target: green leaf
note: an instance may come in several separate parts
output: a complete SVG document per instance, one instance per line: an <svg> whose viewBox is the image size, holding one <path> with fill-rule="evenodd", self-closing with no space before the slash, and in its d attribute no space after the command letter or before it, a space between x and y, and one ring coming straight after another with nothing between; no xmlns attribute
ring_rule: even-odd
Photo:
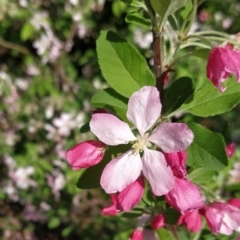
<svg viewBox="0 0 240 240"><path fill-rule="evenodd" d="M211 82L212 81L207 80L202 87L196 90L193 94L189 96L189 99L177 110L186 110L194 115L204 117L212 116L224 113L230 111L234 107L240 102L240 84L236 83L236 80L231 80L226 83L226 89L224 92L220 92Z"/></svg>
<svg viewBox="0 0 240 240"><path fill-rule="evenodd" d="M184 6L188 1L189 0L150 0L152 6L157 13L163 18L167 17L167 16L172 14L176 11Z"/></svg>
<svg viewBox="0 0 240 240"><path fill-rule="evenodd" d="M143 4L143 0L120 0L126 4L129 4L130 6L137 7L141 7Z"/></svg>
<svg viewBox="0 0 240 240"><path fill-rule="evenodd" d="M210 49L198 49L192 52L192 56L193 56L204 59L205 60L207 60L210 52Z"/></svg>
<svg viewBox="0 0 240 240"><path fill-rule="evenodd" d="M93 106L98 107L105 107L106 105L114 107L117 107L122 109L127 110L127 107L128 99L119 94L114 90L110 88L108 88L98 92L92 97L91 101L90 101Z"/></svg>
<svg viewBox="0 0 240 240"><path fill-rule="evenodd" d="M85 170L80 176L76 184L78 188L83 189L90 189L102 187L100 185L100 180L102 172L108 162L112 159L118 155L123 153L130 149L130 145L120 145L118 146L112 146L107 149L104 156L103 160L98 164Z"/></svg>
<svg viewBox="0 0 240 240"><path fill-rule="evenodd" d="M145 86L153 86L155 83L155 79L146 62L145 58L139 53L135 47L127 41L118 36L117 34L111 31L102 31L97 41L97 52L99 63L102 73L104 77L108 83L115 91L124 96L128 98L136 91Z"/></svg>
<svg viewBox="0 0 240 240"><path fill-rule="evenodd" d="M165 115L169 114L169 113L173 112L179 108L182 104L186 102L186 101L193 92L194 91L193 86L192 80L190 78L186 77L182 77L175 81L173 83L166 91L164 95L164 107L163 111Z"/></svg>
<svg viewBox="0 0 240 240"><path fill-rule="evenodd" d="M58 217L52 217L50 221L48 223L48 228L51 229L57 228L61 223L60 218Z"/></svg>
<svg viewBox="0 0 240 240"><path fill-rule="evenodd" d="M133 13L128 14L125 19L125 20L127 23L131 23L143 27L150 29L150 25L151 23L150 19L148 19L144 18L141 14L137 12L133 12Z"/></svg>
<svg viewBox="0 0 240 240"><path fill-rule="evenodd" d="M173 234L164 228L162 228L156 231L160 239L175 240L175 237L172 235Z"/></svg>
<svg viewBox="0 0 240 240"><path fill-rule="evenodd" d="M228 163L228 159L226 153L224 140L221 134L213 132L198 124L194 123L188 123L188 127L193 131L194 135L194 140L190 146L187 150L188 157L187 164L192 167L202 167L206 169L206 170L219 171L226 167Z"/></svg>
<svg viewBox="0 0 240 240"><path fill-rule="evenodd" d="M21 29L20 36L21 36L21 40L24 41L28 40L28 39L32 38L35 31L34 27L31 25L33 24L27 23L26 24L25 23Z"/></svg>
<svg viewBox="0 0 240 240"><path fill-rule="evenodd" d="M196 168L198 169L194 169L189 175L188 173L188 179L192 182L196 183L197 184L203 184L210 181L213 177L214 175L215 177L216 173L215 171L208 171L204 168Z"/></svg>
<svg viewBox="0 0 240 240"><path fill-rule="evenodd" d="M178 211L172 208L167 208L165 212L163 214L165 219L165 223L167 224L171 224L172 225L176 224L179 218L180 214Z"/></svg>

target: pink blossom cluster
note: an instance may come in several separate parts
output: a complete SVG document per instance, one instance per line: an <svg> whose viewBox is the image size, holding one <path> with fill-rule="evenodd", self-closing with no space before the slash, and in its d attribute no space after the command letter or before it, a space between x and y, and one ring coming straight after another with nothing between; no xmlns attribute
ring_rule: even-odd
<svg viewBox="0 0 240 240"><path fill-rule="evenodd" d="M112 203L108 206L102 209L102 215L116 215L120 212L127 212L134 208L142 199L146 182L149 183L153 197L164 195L167 204L181 213L178 224L184 223L189 231L198 232L202 226L202 222L200 214L205 217L208 225L213 233L222 233L227 235L240 226L240 210L229 203L214 202L204 205L203 197L198 186L188 180L186 165L187 157L186 148L192 143L194 136L192 132L185 123L179 123L161 122L160 114L162 106L160 100L158 90L154 87L147 86L132 94L128 102L127 119L134 127L130 128L129 125L110 113L97 111L92 116L90 123L90 129L97 136L99 140L89 140L78 144L67 151L66 156L68 162L73 170L77 170L91 167L101 162L105 155L105 151L109 147L124 144L128 144L130 149L126 152L117 156L106 164L101 176L100 183L105 192L110 194ZM163 213L156 213L150 219L152 229L155 230L165 226L165 219ZM133 232L130 238L132 240L146 239L145 234L144 224ZM229 157L233 156L234 144L231 144L226 147L226 151ZM220 217L214 219L215 214ZM232 223L230 220L230 214L232 217Z"/></svg>

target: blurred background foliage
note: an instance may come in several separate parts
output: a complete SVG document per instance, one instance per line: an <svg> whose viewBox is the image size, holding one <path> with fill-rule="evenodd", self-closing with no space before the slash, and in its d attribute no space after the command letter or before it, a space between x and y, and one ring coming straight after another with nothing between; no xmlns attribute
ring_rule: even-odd
<svg viewBox="0 0 240 240"><path fill-rule="evenodd" d="M90 105L91 96L97 91L107 86L100 72L97 62L95 43L101 29L110 29L134 43L152 67L152 61L150 47L152 37L149 29L145 29L125 22L125 15L133 10L118 0L0 0L0 147L0 186L0 233L1 239L27 240L44 239L70 239L89 240L93 239L110 240L116 240L127 239L136 223L129 218L107 217L101 216L101 209L110 203L109 198L102 190L81 191L75 186L79 173L71 170L65 159L65 150L77 143L93 137L89 132L80 131L81 127L88 121L93 110ZM192 30L213 29L226 32L230 34L237 34L240 30L240 4L238 0L211 0L202 4ZM240 144L240 124L239 105L233 111L219 116L206 119L185 115L181 117L188 121L196 120L207 127L224 135L227 143L233 142ZM205 71L206 61L193 57L180 62L170 77L170 81L182 76L190 76L196 81L207 81ZM235 180L230 182L239 187L239 180ZM234 160L239 161L239 154L236 154ZM237 196L233 190L232 196Z"/></svg>

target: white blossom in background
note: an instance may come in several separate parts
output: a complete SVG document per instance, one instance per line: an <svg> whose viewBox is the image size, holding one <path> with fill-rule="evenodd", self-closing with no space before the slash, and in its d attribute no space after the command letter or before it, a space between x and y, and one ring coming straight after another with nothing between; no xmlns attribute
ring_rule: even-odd
<svg viewBox="0 0 240 240"><path fill-rule="evenodd" d="M40 74L40 71L35 65L31 64L27 66L26 73L31 76L35 76Z"/></svg>
<svg viewBox="0 0 240 240"><path fill-rule="evenodd" d="M74 5L78 5L79 4L79 0L69 0L70 4Z"/></svg>
<svg viewBox="0 0 240 240"><path fill-rule="evenodd" d="M71 114L67 113L61 113L60 117L58 118L54 118L53 120L53 124L57 129L58 134L65 137L69 136L72 129L76 127L76 123Z"/></svg>
<svg viewBox="0 0 240 240"><path fill-rule="evenodd" d="M229 183L240 183L240 162L235 162L232 170L229 171Z"/></svg>
<svg viewBox="0 0 240 240"><path fill-rule="evenodd" d="M47 132L46 138L52 140L56 139L55 138L55 136L59 135L57 133L57 129L50 124L48 123L44 124L44 127L43 127Z"/></svg>
<svg viewBox="0 0 240 240"><path fill-rule="evenodd" d="M4 182L4 186L2 188L3 191L8 197L10 199L13 201L18 201L19 199L18 191L17 190L12 181L8 180L7 182Z"/></svg>
<svg viewBox="0 0 240 240"><path fill-rule="evenodd" d="M54 109L53 106L50 105L46 107L48 108L45 109L45 115L46 119L51 119L52 118L54 113Z"/></svg>
<svg viewBox="0 0 240 240"><path fill-rule="evenodd" d="M47 29L44 34L42 34L40 38L34 41L33 44L34 48L36 48L38 55L42 56L42 63L45 64L48 62L54 62L57 60L61 53L62 48L63 50L64 45L59 39L55 37L51 29Z"/></svg>
<svg viewBox="0 0 240 240"><path fill-rule="evenodd" d="M225 29L226 29L230 28L233 22L233 18L232 17L228 17L224 19L222 23L222 27Z"/></svg>
<svg viewBox="0 0 240 240"><path fill-rule="evenodd" d="M16 165L16 161L9 155L4 155L3 162L4 160L4 162L7 166L9 170L13 170L14 169Z"/></svg>
<svg viewBox="0 0 240 240"><path fill-rule="evenodd" d="M49 18L48 12L44 11L40 12L35 12L33 16L30 20L30 24L34 26L33 27L37 30L40 30L42 28L46 30L46 29L50 29L50 26L48 20L48 16Z"/></svg>
<svg viewBox="0 0 240 240"><path fill-rule="evenodd" d="M31 187L35 187L38 185L37 182L29 178L34 172L35 171L34 167L30 166L26 167L20 167L15 170L10 170L9 172L9 176L14 182L19 189L23 189L25 190Z"/></svg>
<svg viewBox="0 0 240 240"><path fill-rule="evenodd" d="M18 1L20 6L23 7L27 7L28 5L28 1L26 0L20 0Z"/></svg>
<svg viewBox="0 0 240 240"><path fill-rule="evenodd" d="M38 208L30 203L26 203L25 207L22 213L25 219L25 220L30 221L40 222L44 222L48 219L47 218L44 214L43 210L41 209L36 209Z"/></svg>
<svg viewBox="0 0 240 240"><path fill-rule="evenodd" d="M16 78L15 80L15 84L20 90L25 91L28 89L29 85L29 83L27 79L21 78Z"/></svg>
<svg viewBox="0 0 240 240"><path fill-rule="evenodd" d="M152 38L153 40L152 34L151 32L145 33L139 29L136 29L134 32L134 42L140 46L140 47L145 49L150 47L150 46L152 42Z"/></svg>
<svg viewBox="0 0 240 240"><path fill-rule="evenodd" d="M8 146L12 146L11 147L15 145L15 144L18 140L19 138L19 134L18 136L14 130L10 130L2 134L6 135L5 136L5 142Z"/></svg>
<svg viewBox="0 0 240 240"><path fill-rule="evenodd" d="M48 185L51 189L53 194L54 194L56 202L60 197L60 190L62 190L64 188L66 180L65 179L63 174L58 170L54 170L51 174L47 174L47 181Z"/></svg>
<svg viewBox="0 0 240 240"><path fill-rule="evenodd" d="M89 35L90 30L89 30L87 26L82 23L80 23L79 25L78 23L77 30L77 34L80 39L82 39Z"/></svg>

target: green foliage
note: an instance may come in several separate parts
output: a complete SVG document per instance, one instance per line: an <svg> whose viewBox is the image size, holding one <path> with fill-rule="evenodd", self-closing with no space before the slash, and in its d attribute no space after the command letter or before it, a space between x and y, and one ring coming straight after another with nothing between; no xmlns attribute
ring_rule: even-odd
<svg viewBox="0 0 240 240"><path fill-rule="evenodd" d="M176 112L184 110L184 111L188 111L193 114L197 116L206 117L212 116L230 111L233 108L240 102L240 84L236 83L236 81L232 79L232 80L227 82L225 91L221 92L208 80L204 81L204 85L194 91L188 98L184 104L182 104L180 108L175 111Z"/></svg>
<svg viewBox="0 0 240 240"><path fill-rule="evenodd" d="M167 208L165 212L163 213L166 225L167 224L175 225L177 222L180 216L180 213L176 210L172 208Z"/></svg>
<svg viewBox="0 0 240 240"><path fill-rule="evenodd" d="M189 128L191 129L194 134L194 139L191 145L187 148L188 159L187 164L192 167L202 167L208 170L219 171L226 167L228 163L228 159L226 153L224 140L221 134L217 133L214 133L200 125L195 123L188 123Z"/></svg>
<svg viewBox="0 0 240 240"><path fill-rule="evenodd" d="M122 95L126 97L131 97L132 93L138 90L144 86L154 86L154 77L147 64L145 59L140 54L133 46L132 44L118 36L116 33L109 31L102 31L97 41L97 53L100 67L103 75L106 80L111 87L117 92Z"/></svg>
<svg viewBox="0 0 240 240"><path fill-rule="evenodd" d="M145 17L144 17L138 12L132 12L127 15L125 19L127 23L130 23L138 25L142 27L144 27L148 29L149 31L151 27L150 22L150 20Z"/></svg>
<svg viewBox="0 0 240 240"><path fill-rule="evenodd" d="M167 115L173 112L174 112L181 107L181 105L187 101L188 100L189 102L189 96L191 96L192 95L194 91L193 84L191 79L187 77L183 77L179 79L173 82L173 83L170 87L166 89L164 96L164 106L163 104L164 110L164 115Z"/></svg>

